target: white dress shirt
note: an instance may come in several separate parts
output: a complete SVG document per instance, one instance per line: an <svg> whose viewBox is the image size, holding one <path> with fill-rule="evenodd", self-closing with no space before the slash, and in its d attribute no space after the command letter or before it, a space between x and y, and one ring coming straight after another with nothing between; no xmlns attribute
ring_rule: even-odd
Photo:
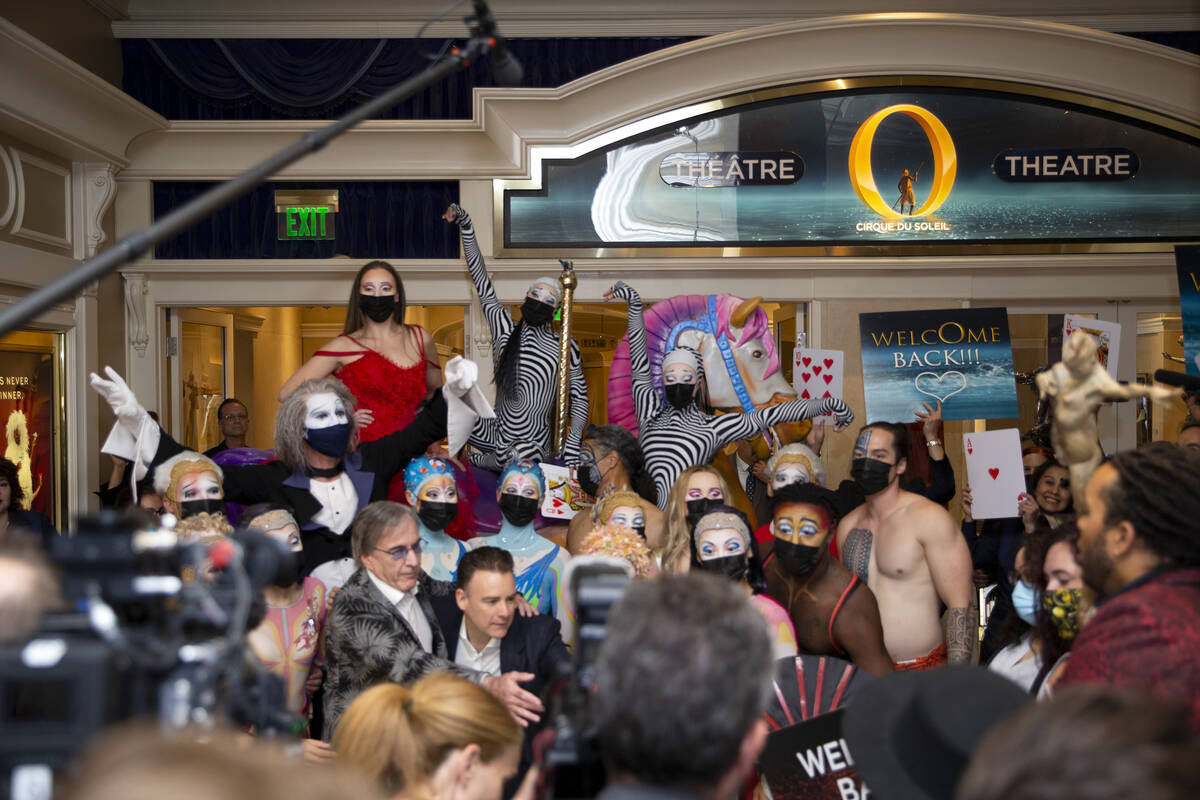
<svg viewBox="0 0 1200 800"><path fill-rule="evenodd" d="M349 476L344 471L331 481L325 481L310 479L309 491L321 506L321 510L313 516L313 521L340 535L350 527L357 512L358 500L357 492Z"/></svg>
<svg viewBox="0 0 1200 800"><path fill-rule="evenodd" d="M433 633L429 622L420 606L416 596L419 588L419 584L415 585L409 592L403 592L387 584L367 569L368 577L384 595L388 602L396 606L415 634L422 648L429 653L433 653Z"/></svg>
<svg viewBox="0 0 1200 800"><path fill-rule="evenodd" d="M482 649L477 651L468 637L465 618L460 624L459 639L455 657L455 663L466 668L480 671L496 677L500 676L501 672L500 654L501 640L493 637L489 641Z"/></svg>

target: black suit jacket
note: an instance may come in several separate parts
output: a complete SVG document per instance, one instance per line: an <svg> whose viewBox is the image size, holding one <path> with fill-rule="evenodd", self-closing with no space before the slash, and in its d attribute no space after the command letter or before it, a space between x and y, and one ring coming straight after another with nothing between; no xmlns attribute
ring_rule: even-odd
<svg viewBox="0 0 1200 800"><path fill-rule="evenodd" d="M541 614L526 618L517 613L507 634L501 641L500 654L500 673L515 671L533 673L536 677L521 687L540 696L546 685L554 678L559 665L570 664L570 657L561 636L561 624L555 617ZM463 615L452 594L429 597L445 642L448 660L453 661L456 655Z"/></svg>
<svg viewBox="0 0 1200 800"><path fill-rule="evenodd" d="M570 665L570 657L561 636L561 624L555 617L541 614L526 618L518 613L514 618L507 634L501 641L500 654L500 669L502 674L513 670L535 674L535 678L521 686L526 690L541 697L545 688L557 675L559 668ZM429 598L446 646L447 658L452 663L456 656L463 614L456 604L454 594L436 596L431 594ZM532 741L548 719L544 712L541 721L524 729L520 766L517 775L506 783L504 797L512 797L519 785L521 778L532 761Z"/></svg>
<svg viewBox="0 0 1200 800"><path fill-rule="evenodd" d="M264 464L222 467L224 496L227 501L249 505L262 502L282 503L292 508L301 532L305 574L322 563L351 555L349 530L339 535L313 520L322 507L309 490L309 480L302 465L293 471L278 461L271 461ZM386 499L389 482L411 459L424 453L428 446L446 436L446 405L441 392L435 392L433 398L408 427L374 441L360 444L356 451L344 459L345 470L355 487L358 498L357 512L371 502ZM150 469L186 449L163 431L160 435L160 443Z"/></svg>

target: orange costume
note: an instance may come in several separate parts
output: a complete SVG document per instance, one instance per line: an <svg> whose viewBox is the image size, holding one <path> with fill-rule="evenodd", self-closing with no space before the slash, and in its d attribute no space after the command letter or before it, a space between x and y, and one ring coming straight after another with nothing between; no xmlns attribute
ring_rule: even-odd
<svg viewBox="0 0 1200 800"><path fill-rule="evenodd" d="M894 665L897 671L923 671L946 665L948 662L947 645L943 642L925 656L901 662L896 662Z"/></svg>

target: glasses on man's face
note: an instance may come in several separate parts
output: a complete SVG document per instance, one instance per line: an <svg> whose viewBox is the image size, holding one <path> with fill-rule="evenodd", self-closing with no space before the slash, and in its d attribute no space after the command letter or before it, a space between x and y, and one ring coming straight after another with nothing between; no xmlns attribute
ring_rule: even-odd
<svg viewBox="0 0 1200 800"><path fill-rule="evenodd" d="M389 549L375 548L376 551L386 553L395 561L402 561L406 560L410 552L419 557L422 550L421 542L419 540L413 546L399 546Z"/></svg>
<svg viewBox="0 0 1200 800"><path fill-rule="evenodd" d="M221 420L224 421L246 420L248 418L248 414L242 413L240 414L226 414L221 416Z"/></svg>

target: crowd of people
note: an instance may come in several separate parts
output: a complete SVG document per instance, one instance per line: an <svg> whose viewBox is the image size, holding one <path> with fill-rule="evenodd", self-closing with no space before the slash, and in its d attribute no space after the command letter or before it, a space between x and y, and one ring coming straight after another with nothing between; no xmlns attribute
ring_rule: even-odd
<svg viewBox="0 0 1200 800"><path fill-rule="evenodd" d="M386 262L370 262L353 279L344 334L325 345L282 386L270 457L247 450L247 406L229 397L216 412L222 441L202 455L173 441L114 371L91 381L118 419L104 447L117 465L100 495L105 504L133 506L187 538L215 542L238 526L260 531L297 554L297 564L263 591L267 614L247 638L249 652L284 683L287 708L310 722L301 750L306 769L355 769L383 796L486 800L534 792L535 738L546 722L545 688L566 673L577 631L569 578L572 560L591 555L620 563L634 581L613 612L595 672L594 716L613 800L665 792L716 799L751 791L775 663L844 665L848 692L839 701L860 716L886 704L855 700L873 693L918 703L923 693L996 698L971 712L972 722L925 720L956 741L924 751L855 743L851 728L901 736L909 709L847 725L848 746L877 797L1046 797L1039 783L1062 767L1096 790L1071 796L1112 797L1136 777L1164 798L1195 796L1200 687L1200 403L1175 444L1157 443L1115 454L1081 487L1049 449L1030 443L1024 453L1028 489L1012 519L974 521L970 487L963 487L960 525L946 505L955 495L954 476L940 439L941 406L921 408L915 427L877 420L858 429L849 476L830 476L820 458L826 425L760 459L749 444L775 425L832 413L835 431L851 425L854 416L840 400L790 400L746 413L714 414L706 404L704 361L692 347L671 348L650 368L641 298L622 281L607 296L627 303L631 376L638 433L619 425L590 425L578 349L572 348L569 433L560 452L552 451L550 399L558 368L558 339L550 323L562 297L556 280L540 278L529 287L518 322L496 299L466 211L452 205L444 217L461 231L468 267L493 335L496 383L495 416L478 403L475 366L456 358L442 370L429 334L406 323L403 282ZM1 633L10 640L29 634L54 597L37 543L9 534L0 557ZM156 764L155 780L172 780L162 765L178 759L180 776L226 754L186 755L173 742L154 742L162 761L109 745L89 755L72 797L105 797L137 764ZM540 464L558 458L574 468L593 505L562 526L539 515L548 486ZM55 535L46 519L22 509L13 464L0 460L0 527L32 529L47 544ZM225 797L250 797L258 780L232 771L211 785ZM928 479L909 468L918 449L928 454ZM709 465L729 445L732 472ZM1128 751L1144 751L1124 774L1114 775Z"/></svg>

